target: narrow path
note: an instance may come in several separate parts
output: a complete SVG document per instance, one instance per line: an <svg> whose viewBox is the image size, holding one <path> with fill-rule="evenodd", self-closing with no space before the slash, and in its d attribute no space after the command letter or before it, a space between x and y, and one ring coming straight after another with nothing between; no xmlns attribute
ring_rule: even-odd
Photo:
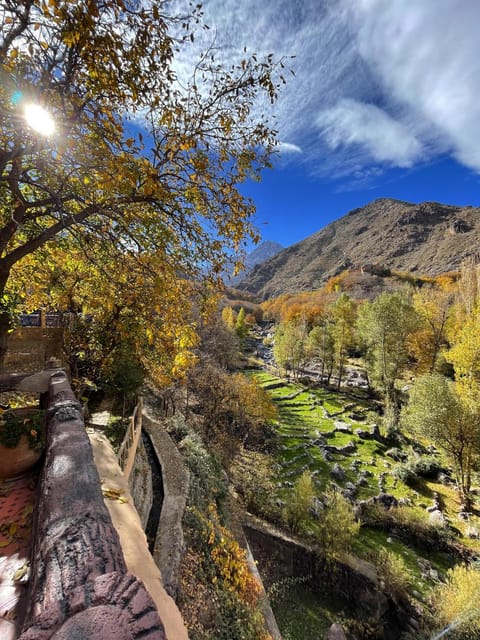
<svg viewBox="0 0 480 640"><path fill-rule="evenodd" d="M106 505L108 509L115 528L119 535L122 549L128 569L143 583L155 603L165 628L168 640L188 640L187 632L180 613L174 601L166 592L163 586L161 574L148 549L147 540L129 490L128 483L118 464L116 456L107 438L100 432L89 429L89 435L93 450L94 460L99 474Z"/></svg>

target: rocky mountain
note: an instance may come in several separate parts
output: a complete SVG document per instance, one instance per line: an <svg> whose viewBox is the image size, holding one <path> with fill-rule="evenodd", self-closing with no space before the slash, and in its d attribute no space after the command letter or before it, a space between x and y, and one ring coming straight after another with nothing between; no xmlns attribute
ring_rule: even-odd
<svg viewBox="0 0 480 640"><path fill-rule="evenodd" d="M228 285L235 287L240 282L245 279L254 267L261 264L270 258L274 256L284 249L282 245L273 241L268 240L261 243L251 252L245 257L245 271L234 277L228 279Z"/></svg>
<svg viewBox="0 0 480 640"><path fill-rule="evenodd" d="M478 253L480 249L480 208L446 205L434 202L425 202L417 204L386 198L376 200L361 208L355 209L304 240L283 250L273 257L257 266L238 284L237 288L256 294L265 299L289 292L295 292L320 288L329 278L346 270L372 270L384 268L410 272L420 275L431 275L458 270L463 260L467 257Z"/></svg>

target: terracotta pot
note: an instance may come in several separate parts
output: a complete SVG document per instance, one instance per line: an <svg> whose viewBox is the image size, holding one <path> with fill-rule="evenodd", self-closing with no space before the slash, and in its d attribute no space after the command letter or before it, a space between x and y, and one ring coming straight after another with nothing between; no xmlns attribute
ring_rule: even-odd
<svg viewBox="0 0 480 640"><path fill-rule="evenodd" d="M0 479L4 479L16 477L22 475L34 467L42 455L43 451L31 449L27 437L23 434L16 448L8 448L0 444Z"/></svg>

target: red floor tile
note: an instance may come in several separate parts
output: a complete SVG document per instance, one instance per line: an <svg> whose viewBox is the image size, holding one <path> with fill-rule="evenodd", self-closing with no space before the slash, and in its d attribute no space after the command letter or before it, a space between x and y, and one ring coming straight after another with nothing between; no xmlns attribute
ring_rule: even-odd
<svg viewBox="0 0 480 640"><path fill-rule="evenodd" d="M14 640L18 637L23 616L29 574L28 569L28 563L30 555L32 526L32 516L37 478L37 474L30 474L21 478L10 480L0 481L0 640Z"/></svg>

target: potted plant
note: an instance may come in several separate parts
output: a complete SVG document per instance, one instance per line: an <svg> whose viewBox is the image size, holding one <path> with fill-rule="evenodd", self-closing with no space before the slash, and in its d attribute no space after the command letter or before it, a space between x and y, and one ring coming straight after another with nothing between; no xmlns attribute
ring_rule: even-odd
<svg viewBox="0 0 480 640"><path fill-rule="evenodd" d="M9 478L21 475L33 467L42 454L44 446L44 434L45 412L39 409L27 407L19 409L0 410L0 478Z"/></svg>

